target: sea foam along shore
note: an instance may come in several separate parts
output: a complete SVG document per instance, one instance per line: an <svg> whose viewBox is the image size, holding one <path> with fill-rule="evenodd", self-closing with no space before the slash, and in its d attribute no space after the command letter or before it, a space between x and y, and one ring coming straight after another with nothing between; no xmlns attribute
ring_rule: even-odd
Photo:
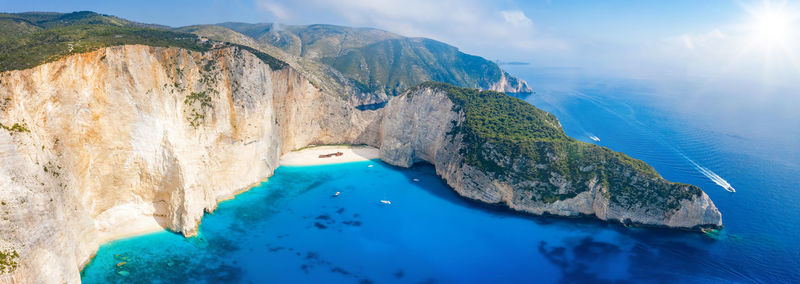
<svg viewBox="0 0 800 284"><path fill-rule="evenodd" d="M318 165L340 163L362 161L376 159L380 158L380 151L376 148L367 146L347 145L326 145L322 146L316 146L304 148L300 150L287 153L282 156L279 162L281 166L299 166ZM323 158L319 156L336 153L343 153L339 156L335 155Z"/></svg>
<svg viewBox="0 0 800 284"><path fill-rule="evenodd" d="M280 160L280 165L291 166L301 166L331 164L371 160L379 158L380 154L377 148L367 146L349 145L324 145L322 146L314 146L305 148L284 154ZM103 213L113 215L111 219L119 221L121 219L125 220L125 226L98 226L102 229L99 231L101 243L106 243L115 240L161 231L167 226L163 216L154 216L151 208L137 208L121 206ZM342 152L341 156L334 155L327 158L320 158L320 155L332 154L332 153ZM221 201L235 197L230 195L230 197L221 199ZM248 191L249 187L238 192Z"/></svg>

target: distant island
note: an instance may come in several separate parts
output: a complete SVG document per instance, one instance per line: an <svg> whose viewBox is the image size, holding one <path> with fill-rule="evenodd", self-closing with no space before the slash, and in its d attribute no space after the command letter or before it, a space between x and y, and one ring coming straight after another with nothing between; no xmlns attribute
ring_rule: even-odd
<svg viewBox="0 0 800 284"><path fill-rule="evenodd" d="M495 63L499 65L530 65L530 63L529 62L515 61L504 61L496 60Z"/></svg>

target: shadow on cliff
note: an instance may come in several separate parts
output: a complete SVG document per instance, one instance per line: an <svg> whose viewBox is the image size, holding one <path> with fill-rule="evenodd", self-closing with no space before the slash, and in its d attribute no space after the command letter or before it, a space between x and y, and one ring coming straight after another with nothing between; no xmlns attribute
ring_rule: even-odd
<svg viewBox="0 0 800 284"><path fill-rule="evenodd" d="M436 173L435 168L432 164L425 162L418 162L407 170L401 171L409 180L418 180L424 185L419 187L436 197L456 205L466 207L475 210L480 210L493 216L499 218L517 218L532 222L541 225L555 225L584 226L588 225L604 227L609 226L606 223L593 221L587 218L576 218L567 222L566 218L558 217L532 215L522 212L515 211L498 204L489 204L469 199L460 195L455 191ZM423 186L429 184L434 186Z"/></svg>
<svg viewBox="0 0 800 284"><path fill-rule="evenodd" d="M383 109L377 109L375 110L370 110L362 111L362 113L370 112L374 112L375 117L366 125L364 129L356 138L355 143L358 144L365 144L373 147L380 148L380 128L382 120L382 113Z"/></svg>

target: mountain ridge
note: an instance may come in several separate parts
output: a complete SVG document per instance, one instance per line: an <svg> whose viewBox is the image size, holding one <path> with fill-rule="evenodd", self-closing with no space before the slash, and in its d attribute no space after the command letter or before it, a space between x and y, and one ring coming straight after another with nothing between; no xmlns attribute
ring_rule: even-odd
<svg viewBox="0 0 800 284"><path fill-rule="evenodd" d="M463 87L514 93L528 93L532 92L527 83L510 75L493 62L481 57L460 52L458 48L436 40L418 37L407 37L374 28L357 28L320 24L295 26L270 23L250 24L229 22L216 25L239 32L259 42L268 44L281 49L291 55L327 64L352 79L359 90L376 97L368 103L382 102L417 84L428 81L439 81Z"/></svg>
<svg viewBox="0 0 800 284"><path fill-rule="evenodd" d="M139 23L113 16L87 11L69 13L28 12L24 13L0 13L0 66L0 71L25 69L72 54L90 51L109 46L129 44L145 44L153 46L175 46L198 51L207 50L215 45L214 41L233 42L249 47L292 64L326 91L335 92L361 105L382 103L412 86L430 80L441 81L459 86L516 93L530 93L527 83L503 71L496 63L477 56L462 53L455 47L430 39L405 37L390 32L372 28L358 28L321 24L298 26L271 24L252 24L229 22L216 25L199 25L175 28L160 25ZM222 27L228 31L210 27Z"/></svg>

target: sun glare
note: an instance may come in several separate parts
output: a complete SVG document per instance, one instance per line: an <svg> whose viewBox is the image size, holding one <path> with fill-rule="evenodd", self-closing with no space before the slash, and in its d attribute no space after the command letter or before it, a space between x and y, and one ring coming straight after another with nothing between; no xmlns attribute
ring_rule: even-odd
<svg viewBox="0 0 800 284"><path fill-rule="evenodd" d="M775 44L787 39L791 32L791 17L783 12L779 11L765 11L755 19L754 30L758 39L768 44Z"/></svg>
<svg viewBox="0 0 800 284"><path fill-rule="evenodd" d="M790 10L786 5L777 5L765 1L761 7L754 8L749 11L752 18L750 25L752 39L754 44L766 47L785 46L789 44L797 33L798 25L797 26L798 15Z"/></svg>

